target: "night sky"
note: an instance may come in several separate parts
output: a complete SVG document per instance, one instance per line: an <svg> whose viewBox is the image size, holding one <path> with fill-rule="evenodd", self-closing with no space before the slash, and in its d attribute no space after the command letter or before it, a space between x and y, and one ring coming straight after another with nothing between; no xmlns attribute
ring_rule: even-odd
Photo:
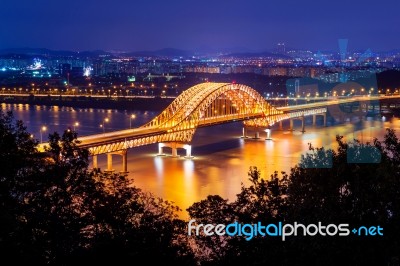
<svg viewBox="0 0 400 266"><path fill-rule="evenodd" d="M365 50L369 48L375 51L380 51L400 48L400 4L399 0L365 1L339 0L331 1L289 0L204 0L200 1L184 0L149 0L143 1L126 0L0 0L0 49L29 47L79 51L96 49L127 51L154 50L164 48L193 49L230 49L246 51L261 51L272 48L279 42L285 42L286 47L317 50L338 50L338 39L348 38L348 49L353 50Z"/></svg>

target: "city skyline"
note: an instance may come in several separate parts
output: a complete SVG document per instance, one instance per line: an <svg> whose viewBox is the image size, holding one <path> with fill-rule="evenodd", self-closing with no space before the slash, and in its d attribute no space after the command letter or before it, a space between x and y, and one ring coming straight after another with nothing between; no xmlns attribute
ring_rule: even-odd
<svg viewBox="0 0 400 266"><path fill-rule="evenodd" d="M186 50L218 50L227 49L246 52L260 52L274 48L277 43L284 42L287 47L314 50L338 50L338 39L349 39L348 50L365 50L382 51L400 48L400 30L394 26L398 24L399 19L395 12L398 2L391 0L384 4L378 5L371 1L364 1L362 5L341 0L334 3L308 1L269 2L257 1L245 2L240 0L228 2L203 1L201 5L182 1L165 2L157 0L135 3L123 0L111 5L105 1L85 1L85 5L76 0L60 3L44 0L32 2L24 0L6 2L0 10L0 49L28 47L80 51L88 50L145 51L162 49L168 47Z"/></svg>
<svg viewBox="0 0 400 266"><path fill-rule="evenodd" d="M82 53L88 56L95 56L107 54L111 55L120 56L147 57L146 56L176 57L179 56L187 57L198 56L225 56L230 55L234 57L251 57L255 56L260 57L265 57L285 55L293 58L293 52L306 52L316 54L321 53L328 54L340 57L341 53L340 46L339 44L331 49L327 50L319 49L318 50L288 46L283 42L278 42L271 48L267 48L263 50L255 50L244 47L238 47L215 49L205 47L196 49L180 49L173 47L163 47L159 49L139 50L98 49L79 50L69 49L50 49L46 47L11 47L0 49L0 56L9 54L42 55L70 55ZM360 55L364 53L374 54L378 56L381 54L391 53L396 54L400 53L400 47L392 49L386 50L358 49L352 49L348 45L345 50L345 55L350 56L353 54ZM345 39L341 40L346 40L351 44L351 40ZM283 50L279 46L283 44ZM338 43L340 39L336 41Z"/></svg>

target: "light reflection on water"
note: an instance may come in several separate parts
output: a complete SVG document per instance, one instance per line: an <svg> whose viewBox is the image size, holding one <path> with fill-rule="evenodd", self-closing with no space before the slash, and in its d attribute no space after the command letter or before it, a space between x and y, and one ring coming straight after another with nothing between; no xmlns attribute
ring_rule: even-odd
<svg viewBox="0 0 400 266"><path fill-rule="evenodd" d="M236 195L240 192L241 184L249 185L247 173L250 166L256 166L261 170L263 178L267 178L275 171L290 171L291 167L298 163L301 155L308 151L309 142L315 147L336 148L336 143L335 139L336 135L343 135L347 141L358 139L364 142L371 141L376 137L381 140L387 127L393 128L400 132L400 120L396 118L376 119L369 118L361 122L348 122L344 124L326 127L319 125L314 127L307 123L305 133L299 132L301 126L295 122L295 131L279 131L276 127L272 129L272 140L264 140L265 132L260 133L261 140L240 138L242 131L241 123L235 123L198 129L195 134L192 144L192 151L193 159L184 159L184 150L177 150L181 157L175 158L168 156L156 156L158 150L157 143L128 150L128 165L129 177L134 179L135 184L141 188L165 199L173 201L184 210L195 202L203 199L208 195L213 195L217 194L229 200L234 200ZM51 133L55 131L61 132L77 122L81 123L76 129L80 135L85 135L103 132L99 126L106 117L110 119L106 126L107 131L129 128L131 112L97 109L84 109L65 107L30 106L25 104L0 104L2 110L13 110L15 117L24 121L29 131L38 139L40 127L45 124ZM133 112L137 117L131 122L134 127L142 125L158 114L154 112ZM113 161L113 168L118 170L122 168L121 158L116 155ZM106 155L101 155L98 159L99 167L106 169ZM185 210L180 217L187 218ZM288 128L288 124L284 124L284 128ZM171 151L166 148L165 152Z"/></svg>

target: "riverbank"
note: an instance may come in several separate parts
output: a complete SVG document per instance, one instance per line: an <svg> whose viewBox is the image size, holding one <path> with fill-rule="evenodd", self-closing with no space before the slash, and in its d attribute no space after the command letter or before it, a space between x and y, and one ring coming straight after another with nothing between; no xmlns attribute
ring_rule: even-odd
<svg viewBox="0 0 400 266"><path fill-rule="evenodd" d="M147 97L149 98L131 97L109 97L83 96L65 95L61 96L55 95L0 95L0 103L15 104L24 104L66 107L85 108L94 108L111 109L135 111L163 111L175 98L160 98L162 97L155 98Z"/></svg>

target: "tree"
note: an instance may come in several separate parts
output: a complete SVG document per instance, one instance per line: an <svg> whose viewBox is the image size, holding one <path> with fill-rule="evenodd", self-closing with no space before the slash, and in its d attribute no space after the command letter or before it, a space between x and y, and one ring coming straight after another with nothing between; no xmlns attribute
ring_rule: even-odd
<svg viewBox="0 0 400 266"><path fill-rule="evenodd" d="M24 224L21 218L23 214L20 205L21 200L24 196L23 190L28 188L33 184L25 178L37 170L37 165L40 160L36 152L37 141L32 138L21 121L15 121L12 112L5 113L0 109L0 204L0 248L2 251L4 259L11 258L18 258L20 254L21 239L23 236L21 229Z"/></svg>
<svg viewBox="0 0 400 266"><path fill-rule="evenodd" d="M262 224L275 223L282 220L286 206L287 175L284 172L282 178L278 178L278 173L276 172L267 180L261 179L261 174L257 167L251 167L248 173L251 184L248 188L242 185L241 191L234 202L229 202L218 196L208 196L206 199L192 205L188 210L191 219L195 219L198 224L228 224L236 222L240 224L249 224L261 222ZM202 236L194 238L195 246L207 254L199 252L196 255L203 265L229 265L233 264L244 265L250 265L254 264L261 265L270 264L274 265L279 262L282 262L284 251L284 246L280 240L276 238L267 240L260 235L253 237L250 241L246 240L244 236L240 237L234 237L224 236L220 237L214 236Z"/></svg>
<svg viewBox="0 0 400 266"><path fill-rule="evenodd" d="M308 155L301 163L311 159L316 165L321 158L325 158L327 153L332 154L333 168L302 168L301 164L292 170L288 190L288 205L287 220L308 223L319 221L326 224L333 223L337 224L344 223L349 223L352 229L361 226L374 226L379 225L385 229L384 237L358 237L353 235L346 238L325 238L321 237L307 238L301 242L293 238L293 243L297 242L296 246L303 247L301 251L305 262L313 253L318 254L318 263L331 265L338 264L346 258L346 263L353 264L376 264L389 263L393 260L398 260L398 240L400 236L399 219L400 207L399 203L400 182L399 167L400 161L398 156L400 144L393 130L388 129L382 143L376 139L371 143L363 144L356 140L351 143L345 143L342 137L337 137L338 151L325 151L325 156L320 156L321 149L310 149L314 152ZM380 163L362 163L366 158L371 161L376 161L378 153L380 158ZM357 158L349 158L350 155Z"/></svg>
<svg viewBox="0 0 400 266"><path fill-rule="evenodd" d="M322 225L346 223L350 225L350 230L364 226L379 226L384 228L384 236L359 236L352 233L348 237L332 236L303 236L301 232L297 237L289 237L284 241L276 237L256 236L248 242L242 237L224 237L224 246L214 247L218 243L209 238L199 237L192 240L204 246L202 250L213 250L211 260L203 260L203 264L222 265L237 263L252 265L270 264L277 265L306 265L310 263L320 265L368 265L375 264L398 265L400 258L399 250L400 228L400 142L394 130L388 129L382 143L376 139L371 143L362 143L356 140L346 143L342 136L337 136L338 150L315 148L310 144L310 153L304 155L299 165L292 168L289 174L276 172L267 180L262 179L259 170L254 167L250 168L249 175L251 183L247 188L243 186L235 201L229 202L216 196L210 197L198 203L193 204L188 210L191 218L217 225L227 219L243 224L256 224L260 222L264 224L281 222L289 224L300 223L305 225L322 223ZM213 253L223 254L218 256ZM207 214L203 218L202 213Z"/></svg>
<svg viewBox="0 0 400 266"><path fill-rule="evenodd" d="M125 175L103 173L99 169L88 170L89 151L79 148L76 131L66 130L61 136L56 132L49 135L49 148L43 153L37 150L38 142L32 139L21 121L14 122L12 115L0 113L0 165L5 170L0 172L0 207L2 222L0 241L0 246L7 253L2 257L17 264L28 263L38 265L75 265L84 262L108 262L117 263L122 261L143 259L149 262L160 262L178 265L183 264L193 264L194 260L183 232L185 223L177 218L176 212L180 209L170 202L155 197L136 188Z"/></svg>

